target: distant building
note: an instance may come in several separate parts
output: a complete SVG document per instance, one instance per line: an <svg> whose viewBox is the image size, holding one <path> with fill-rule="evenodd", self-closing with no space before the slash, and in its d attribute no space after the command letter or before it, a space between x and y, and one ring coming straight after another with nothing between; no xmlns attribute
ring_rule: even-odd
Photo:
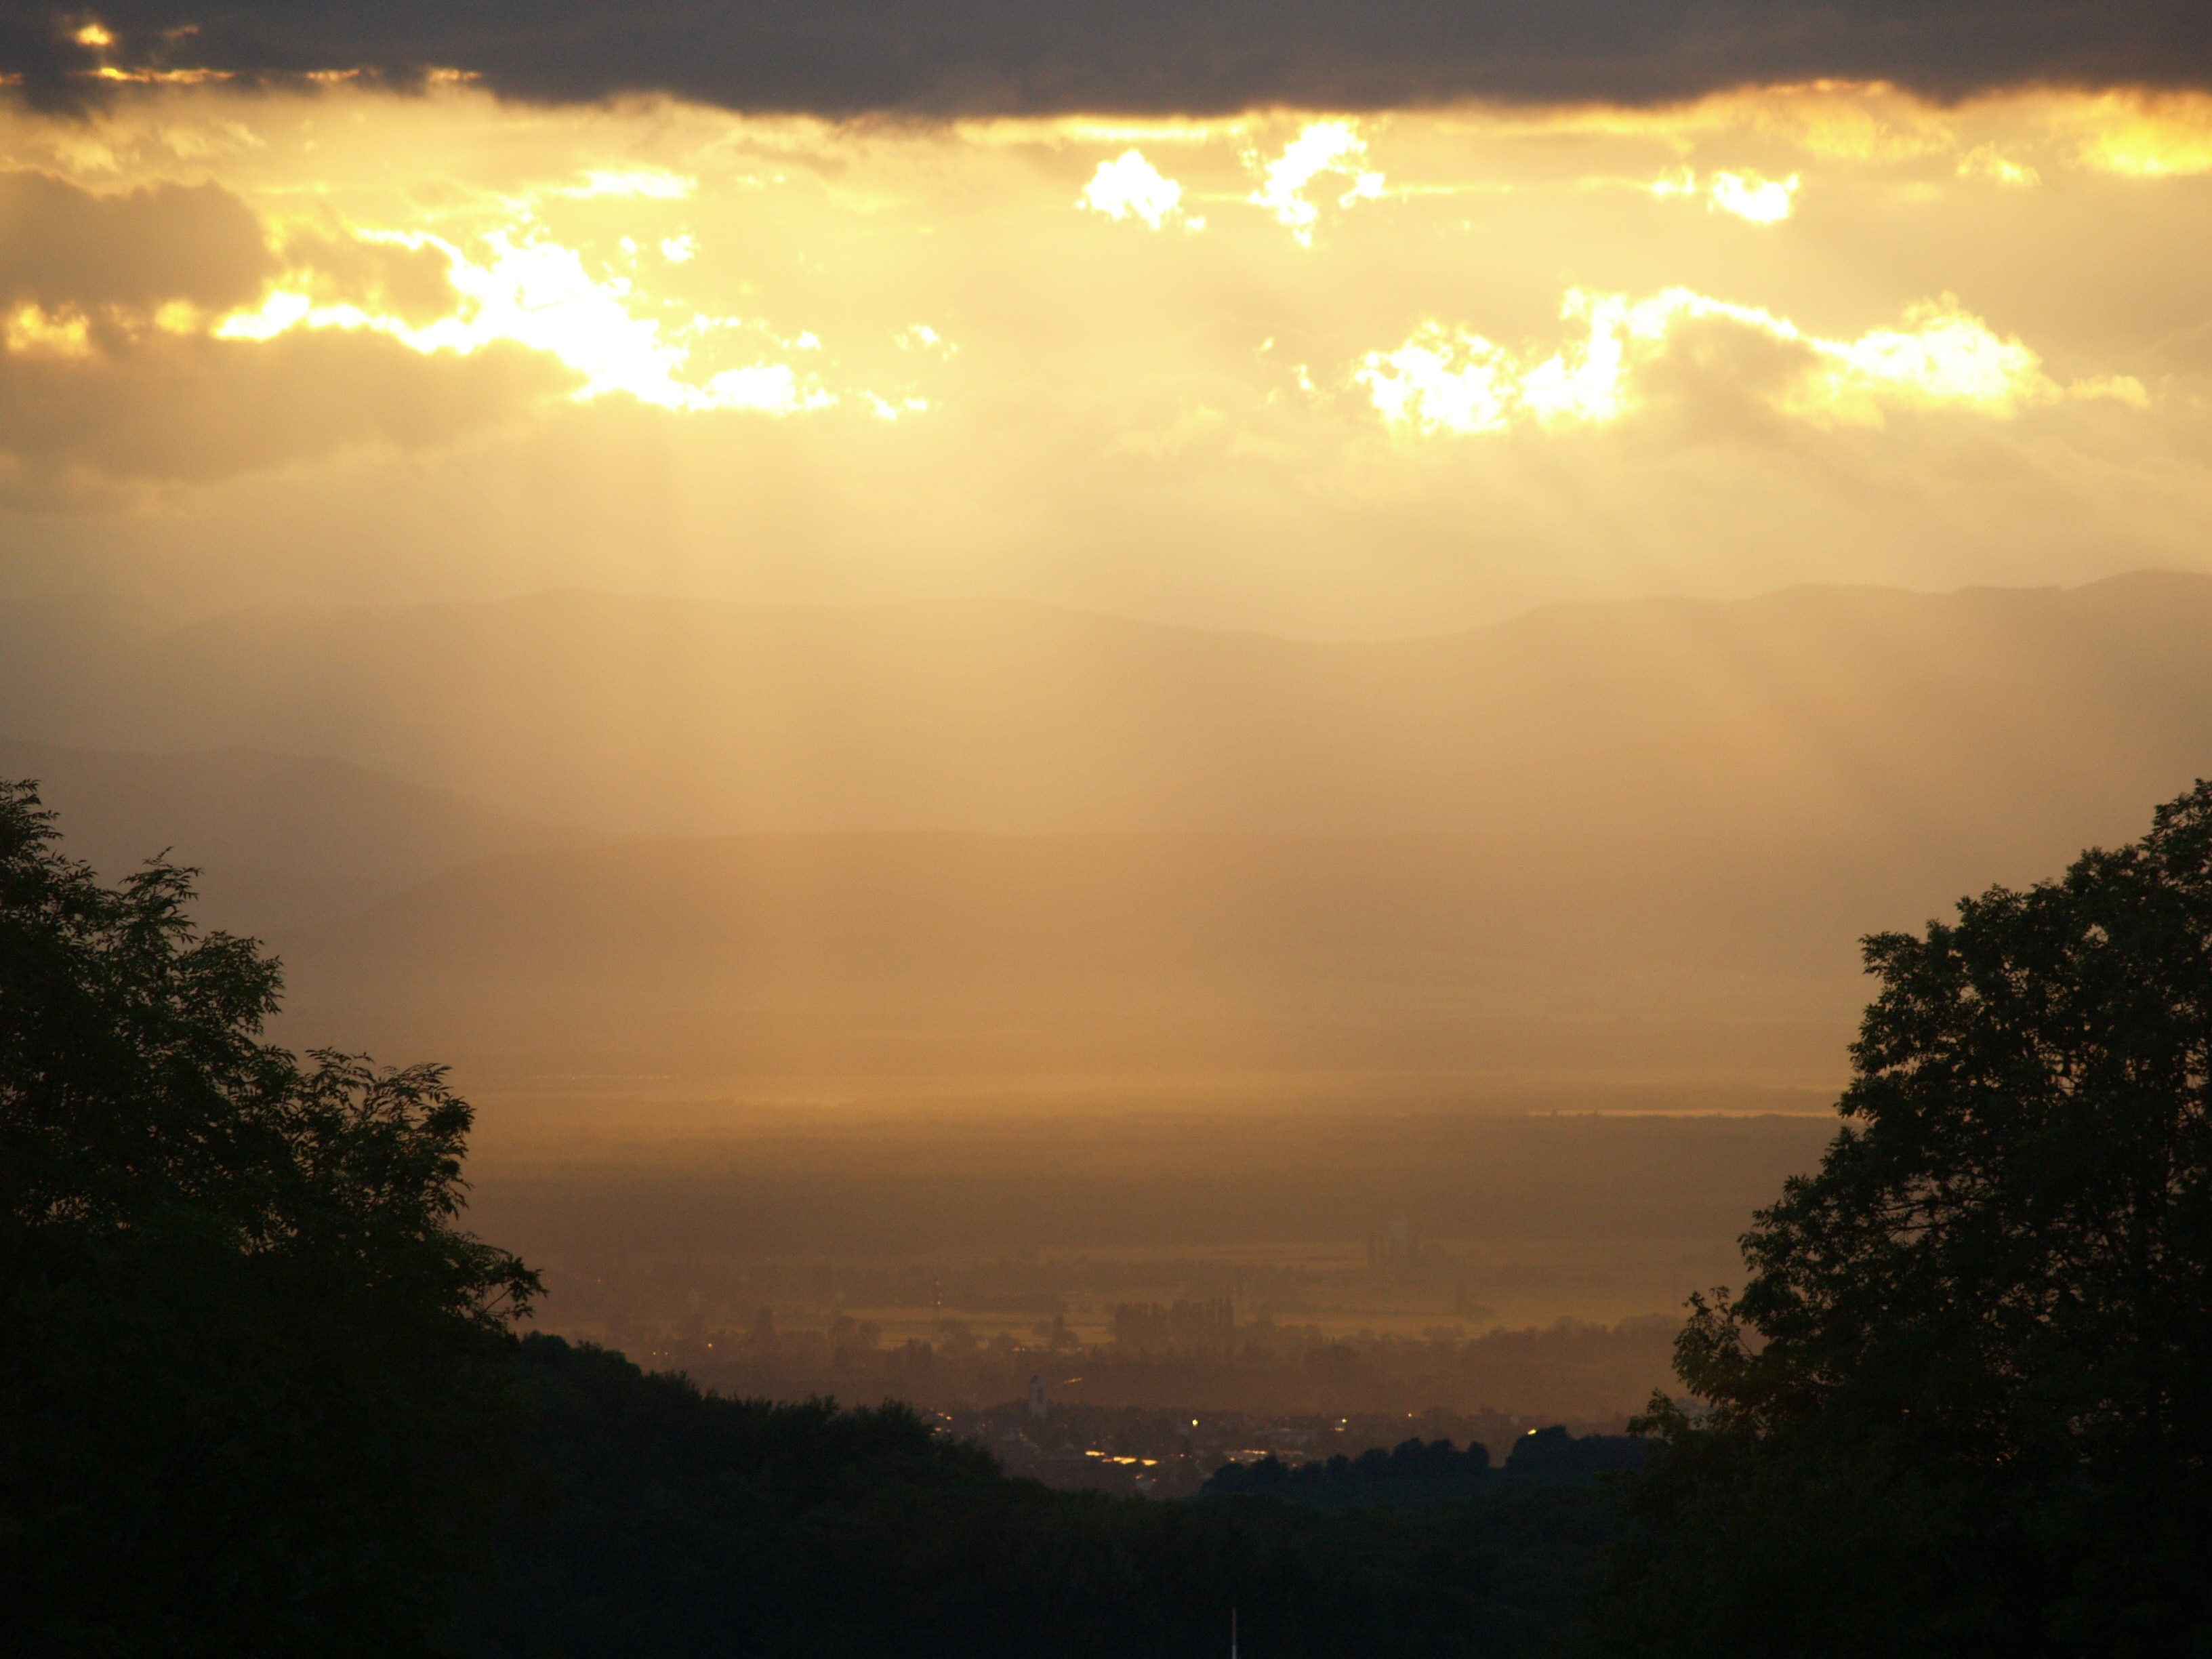
<svg viewBox="0 0 2212 1659"><path fill-rule="evenodd" d="M1370 1267L1389 1270L1401 1270L1409 1264L1415 1255L1418 1243L1410 1222L1402 1218L1390 1222L1381 1235L1370 1234L1367 1243L1367 1260Z"/></svg>
<svg viewBox="0 0 2212 1659"><path fill-rule="evenodd" d="M1158 1352L1179 1349L1221 1348L1229 1346L1236 1329L1233 1304L1229 1297L1201 1301L1180 1300L1167 1308L1156 1304L1120 1304L1114 1309L1112 1340L1122 1348Z"/></svg>
<svg viewBox="0 0 2212 1659"><path fill-rule="evenodd" d="M1033 1375L1029 1384L1027 1406L1030 1417L1041 1422L1048 1419L1048 1403L1046 1385L1042 1375Z"/></svg>

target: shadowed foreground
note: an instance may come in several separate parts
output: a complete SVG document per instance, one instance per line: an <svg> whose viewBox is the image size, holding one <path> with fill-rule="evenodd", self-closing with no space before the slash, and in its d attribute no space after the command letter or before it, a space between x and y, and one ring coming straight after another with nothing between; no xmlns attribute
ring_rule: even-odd
<svg viewBox="0 0 2212 1659"><path fill-rule="evenodd" d="M497 1585L463 1618L460 1646L476 1659L731 1654L1217 1654L1235 1607L1243 1642L1256 1654L1370 1655L1384 1631L1394 1655L1501 1656L1534 1652L1567 1626L1613 1525L1613 1499L1600 1485L1527 1485L1407 1515L1365 1510L1330 1515L1263 1498L1163 1504L1058 1491L1006 1477L977 1449L935 1437L923 1420L896 1407L842 1413L826 1402L781 1406L704 1395L679 1376L646 1374L608 1351L532 1336L520 1346L515 1367L528 1401L525 1438L542 1484L501 1528Z"/></svg>

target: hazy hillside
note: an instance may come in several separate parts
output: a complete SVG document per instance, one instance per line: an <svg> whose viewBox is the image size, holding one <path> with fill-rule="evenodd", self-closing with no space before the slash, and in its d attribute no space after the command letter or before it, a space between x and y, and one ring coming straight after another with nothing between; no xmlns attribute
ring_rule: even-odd
<svg viewBox="0 0 2212 1659"><path fill-rule="evenodd" d="M1555 607L1475 634L1335 646L1181 629L999 601L808 609L555 593L495 604L239 614L154 635L109 629L80 611L0 617L0 732L162 754L0 750L8 770L46 775L79 846L114 868L165 845L207 866L212 915L268 933L294 965L295 1030L444 1054L781 1075L1690 1066L1832 1076L1863 994L1854 941L1870 928L1917 925L1969 890L2052 873L2082 844L2139 834L2151 806L2212 769L2212 577L2142 574L2069 591L1801 589L1730 604L1667 600Z"/></svg>
<svg viewBox="0 0 2212 1659"><path fill-rule="evenodd" d="M1319 644L1213 634L987 600L840 609L707 604L576 593L396 609L243 612L155 636L52 639L83 621L38 621L42 637L0 671L0 730L49 741L168 750L237 745L339 757L546 820L658 834L823 830L1376 831L1769 836L1902 834L1967 847L1999 836L2058 847L2133 833L2148 804L2183 788L2212 756L2212 577L2144 574L2070 591L1799 589L1730 604L1664 600L1553 607L1474 634L1376 645Z"/></svg>
<svg viewBox="0 0 2212 1659"><path fill-rule="evenodd" d="M68 852L93 863L112 880L157 854L202 868L200 916L207 924L287 939L299 928L392 896L443 870L496 854L574 842L578 836L454 795L398 781L343 762L233 750L179 754L118 753L0 740L0 775L38 780L45 802L58 812Z"/></svg>
<svg viewBox="0 0 2212 1659"><path fill-rule="evenodd" d="M921 832L630 841L473 864L292 941L300 1021L350 1024L456 1056L544 1066L817 1074L1091 1073L1688 1067L1790 1077L1833 1077L1864 988L1855 941L1875 928L1916 925L1998 875L2034 876L1895 839L1791 842L1641 837L1109 836L1012 837Z"/></svg>

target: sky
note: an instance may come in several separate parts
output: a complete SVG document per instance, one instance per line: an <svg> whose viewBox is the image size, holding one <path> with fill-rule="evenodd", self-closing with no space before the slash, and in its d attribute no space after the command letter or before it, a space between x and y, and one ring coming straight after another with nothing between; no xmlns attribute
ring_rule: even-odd
<svg viewBox="0 0 2212 1659"><path fill-rule="evenodd" d="M11 10L0 22L0 598L89 594L176 614L255 605L489 599L557 587L811 603L1001 595L1179 623L1326 639L1395 637L1478 626L1551 602L1666 593L1731 598L1811 581L1912 586L2075 584L2136 568L2209 569L2212 119L2205 30L2185 9L1938 8L1383 7L1182 8L929 9L851 3L825 9L406 7Z"/></svg>

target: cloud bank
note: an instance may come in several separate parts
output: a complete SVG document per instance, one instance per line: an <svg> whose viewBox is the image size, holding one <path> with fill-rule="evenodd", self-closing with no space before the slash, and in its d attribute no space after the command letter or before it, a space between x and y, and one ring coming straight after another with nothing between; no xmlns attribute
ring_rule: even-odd
<svg viewBox="0 0 2212 1659"><path fill-rule="evenodd" d="M1390 635L1619 592L1739 592L1806 580L2021 584L2159 563L2199 568L2212 481L2212 336L2203 326L2212 99L2035 93L1947 108L1874 88L1765 88L1655 111L1467 108L1376 118L1283 110L1218 120L834 124L661 102L532 111L465 88L416 98L356 85L283 94L220 84L143 92L85 121L1 107L0 590L386 599L571 586L847 602L978 592L1270 632Z"/></svg>
<svg viewBox="0 0 2212 1659"><path fill-rule="evenodd" d="M1693 5L1638 0L1401 0L1359 5L1340 0L1074 0L1043 8L1021 0L769 0L708 7L687 0L488 0L462 7L432 0L370 0L345 8L300 0L113 0L87 9L11 3L0 14L0 74L37 106L69 107L131 83L228 76L246 82L355 76L407 86L459 72L506 97L561 103L659 93L741 111L951 117L1103 112L1212 114L1272 105L1357 112L1455 101L1662 103L1743 85L1833 78L1888 82L1937 100L2024 85L2212 88L2212 10L2187 0L1845 0L1817 6L1734 0Z"/></svg>
<svg viewBox="0 0 2212 1659"><path fill-rule="evenodd" d="M1887 409L1953 407L2001 418L2066 397L2111 398L2137 408L2148 403L2146 390L2131 377L2112 377L2062 388L2044 374L2038 355L2015 337L2000 337L1979 318L1960 312L1953 295L1911 308L1902 327L1874 329L1850 341L1820 338L1768 312L1674 288L1643 300L1571 290L1562 313L1588 331L1583 338L1531 362L1468 331L1429 323L1395 351L1367 353L1353 379L1367 389L1376 411L1393 427L1464 434L1504 432L1522 422L1549 428L1611 422L1655 403L1729 399L1816 424L1881 425Z"/></svg>
<svg viewBox="0 0 2212 1659"><path fill-rule="evenodd" d="M258 337L225 324L276 278L338 302L368 301L427 317L458 301L444 258L422 249L310 233L291 237L278 258L247 204L217 185L159 185L104 196L36 170L0 170L0 501L69 501L99 484L203 483L374 443L408 450L445 443L574 386L578 376L559 359L509 335L459 343L468 349L411 349L386 333L336 330Z"/></svg>

